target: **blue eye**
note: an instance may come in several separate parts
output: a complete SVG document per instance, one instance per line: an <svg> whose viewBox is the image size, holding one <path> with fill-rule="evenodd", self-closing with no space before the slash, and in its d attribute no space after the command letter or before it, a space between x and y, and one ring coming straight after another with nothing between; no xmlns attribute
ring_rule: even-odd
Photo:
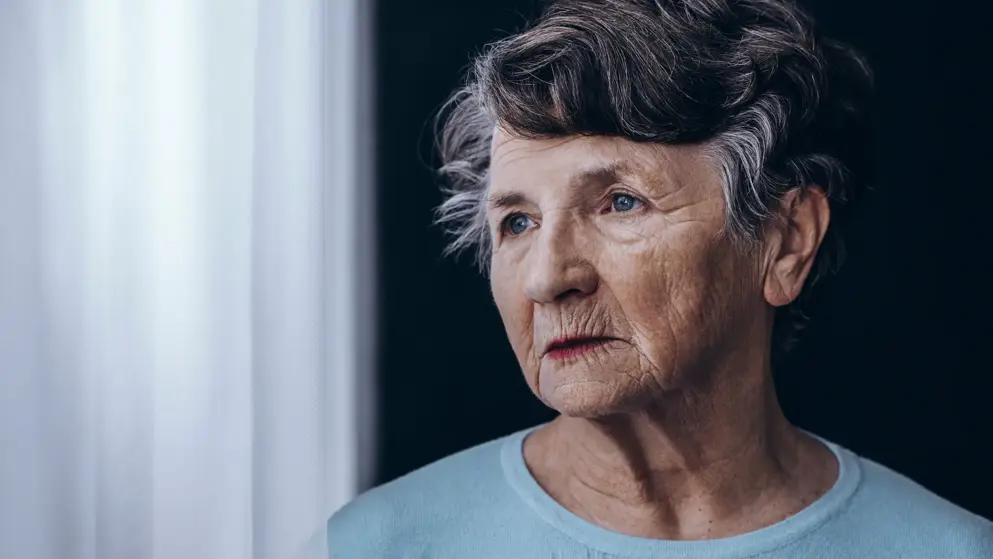
<svg viewBox="0 0 993 559"><path fill-rule="evenodd" d="M617 212L629 212L637 208L641 202L640 200L628 194L618 193L613 195L612 204L612 209Z"/></svg>
<svg viewBox="0 0 993 559"><path fill-rule="evenodd" d="M519 235L526 231L531 221L527 215L517 213L507 217L504 221L504 225L507 231L508 231L513 235Z"/></svg>

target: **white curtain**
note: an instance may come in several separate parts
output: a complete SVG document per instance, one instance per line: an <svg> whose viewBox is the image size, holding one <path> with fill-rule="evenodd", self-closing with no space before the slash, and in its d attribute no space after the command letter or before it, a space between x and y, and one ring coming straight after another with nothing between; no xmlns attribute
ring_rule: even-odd
<svg viewBox="0 0 993 559"><path fill-rule="evenodd" d="M325 523L328 516L369 482L370 376L372 212L369 188L367 4L360 0L0 0L0 557L24 559L139 559L314 558L326 556Z"/></svg>

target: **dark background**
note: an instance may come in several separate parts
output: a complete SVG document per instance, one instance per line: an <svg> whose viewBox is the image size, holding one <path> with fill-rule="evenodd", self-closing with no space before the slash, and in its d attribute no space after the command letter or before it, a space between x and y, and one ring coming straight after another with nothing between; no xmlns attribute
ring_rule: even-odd
<svg viewBox="0 0 993 559"><path fill-rule="evenodd" d="M939 12L934 3L869 3L862 0L805 2L828 34L856 45L870 60L877 78L877 188L862 200L859 223L849 242L849 257L840 273L813 297L812 322L794 357L779 374L779 392L791 421L913 478L931 490L989 519L993 516L993 372L988 360L990 341L987 262L991 253L989 160L987 76L989 49L979 48L988 36L980 27L988 20L962 4ZM441 200L431 169L431 117L460 81L471 54L487 43L519 28L538 12L536 1L378 0L376 19L379 303L379 426L377 483L385 482L456 451L554 417L527 389L484 281L468 259L441 259L444 237L431 224L432 210Z"/></svg>

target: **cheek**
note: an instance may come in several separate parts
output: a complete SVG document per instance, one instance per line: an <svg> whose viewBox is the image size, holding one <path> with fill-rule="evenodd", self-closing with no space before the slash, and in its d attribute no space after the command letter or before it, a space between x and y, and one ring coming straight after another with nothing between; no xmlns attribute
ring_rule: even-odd
<svg viewBox="0 0 993 559"><path fill-rule="evenodd" d="M714 265L715 254L712 246L700 241L703 237L688 231L685 235L666 235L657 242L638 250L618 251L618 257L611 259L609 284L645 356L662 372L680 368L679 360L692 359L708 341L722 313L721 283Z"/></svg>
<svg viewBox="0 0 993 559"><path fill-rule="evenodd" d="M526 296L522 285L513 271L516 267L500 266L494 261L491 277L491 290L509 341L521 365L525 367L529 361L533 360L533 307L530 301Z"/></svg>

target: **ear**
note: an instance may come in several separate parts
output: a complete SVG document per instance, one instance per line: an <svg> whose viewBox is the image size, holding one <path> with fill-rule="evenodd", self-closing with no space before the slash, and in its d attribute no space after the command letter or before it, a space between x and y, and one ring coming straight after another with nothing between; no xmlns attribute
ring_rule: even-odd
<svg viewBox="0 0 993 559"><path fill-rule="evenodd" d="M817 251L825 235L830 219L830 206L824 190L816 185L809 185L805 189L795 188L786 193L781 200L780 217L773 223L769 233L766 271L764 281L764 296L769 304L778 307L787 305L797 298L811 269Z"/></svg>

